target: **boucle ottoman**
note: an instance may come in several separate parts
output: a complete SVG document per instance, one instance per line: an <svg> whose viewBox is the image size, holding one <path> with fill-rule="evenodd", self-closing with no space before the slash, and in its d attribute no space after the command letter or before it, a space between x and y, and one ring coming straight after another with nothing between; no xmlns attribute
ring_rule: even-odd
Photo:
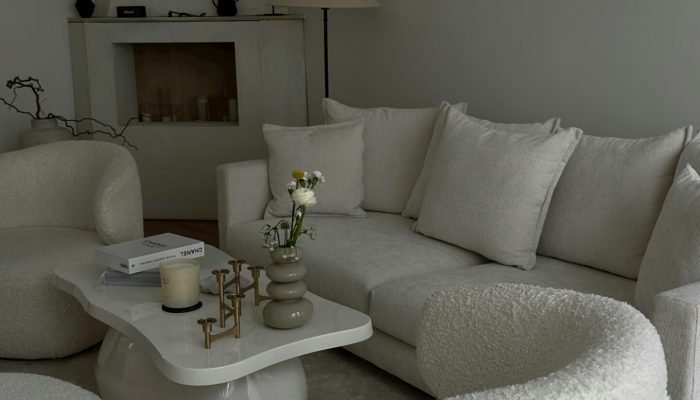
<svg viewBox="0 0 700 400"><path fill-rule="evenodd" d="M609 298L566 290L511 284L500 284L492 286L469 287L435 293L428 300L423 311L417 348L419 367L425 382L438 397L456 400L511 399L527 400L560 399L659 400L666 399L666 368L662 346L656 330L642 314L629 305Z"/></svg>
<svg viewBox="0 0 700 400"><path fill-rule="evenodd" d="M98 396L78 386L51 377L33 374L21 373L0 373L0 399L25 400L39 400L43 399L60 400L99 400Z"/></svg>

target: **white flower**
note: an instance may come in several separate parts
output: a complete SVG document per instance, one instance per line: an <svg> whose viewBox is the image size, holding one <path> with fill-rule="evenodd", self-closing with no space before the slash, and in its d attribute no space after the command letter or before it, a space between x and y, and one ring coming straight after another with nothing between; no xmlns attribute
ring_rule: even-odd
<svg viewBox="0 0 700 400"><path fill-rule="evenodd" d="M288 189L292 190L296 189L297 185L297 181L295 180L293 180L289 182L287 188L288 186Z"/></svg>
<svg viewBox="0 0 700 400"><path fill-rule="evenodd" d="M310 189L306 188L298 188L291 193L292 200L298 205L301 206L308 206L316 204L316 200L314 191Z"/></svg>
<svg viewBox="0 0 700 400"><path fill-rule="evenodd" d="M313 171L313 175L322 183L325 183L325 178L321 172L317 170L315 171Z"/></svg>

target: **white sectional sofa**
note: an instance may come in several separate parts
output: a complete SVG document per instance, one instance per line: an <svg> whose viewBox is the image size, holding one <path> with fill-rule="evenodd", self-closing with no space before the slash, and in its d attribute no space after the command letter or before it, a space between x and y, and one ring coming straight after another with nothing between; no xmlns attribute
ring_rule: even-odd
<svg viewBox="0 0 700 400"><path fill-rule="evenodd" d="M388 212L369 211L364 219L341 216L307 216L307 224L315 225L319 239L302 243L308 272L305 280L311 292L366 313L372 318L375 334L369 341L348 347L350 351L419 388L428 391L418 372L415 351L418 324L424 302L431 293L451 288L496 283L523 283L597 294L635 304L636 274L627 277L625 271L612 273L599 266L593 267L538 254L533 269L527 270L495 263L476 253L414 231L415 218L401 216L400 211ZM270 262L267 249L262 247L259 231L263 224L277 219L264 219L266 207L271 198L267 160L255 160L221 165L218 170L218 191L220 247L233 256L263 266ZM669 392L674 400L700 399L700 379L695 379L700 368L700 355L696 356L696 342L700 335L700 283L692 283L656 294L654 313L651 318L660 334L665 348L669 373ZM572 248L592 241L591 247L607 245L609 241L619 241L624 247L624 238L611 238L604 232L591 232L592 238L570 239ZM694 141L686 145L680 162L700 167L700 142ZM640 228L637 220L630 220L630 236L642 236L647 242L651 233ZM654 201L660 206L673 178L673 171L667 171L661 196ZM567 204L555 204L565 197L554 194L549 213L567 209ZM639 266L643 253L621 262ZM545 223L543 236L555 229ZM652 213L651 230L658 214L657 210ZM649 208L639 194L642 208ZM635 185L620 189L629 193ZM672 168L676 167L679 157L674 157ZM401 151L401 145L392 147L393 151ZM539 242L553 248L551 236L549 243ZM684 135L690 138L690 130L686 129ZM587 257L584 247L581 257ZM624 193L616 197L636 194Z"/></svg>

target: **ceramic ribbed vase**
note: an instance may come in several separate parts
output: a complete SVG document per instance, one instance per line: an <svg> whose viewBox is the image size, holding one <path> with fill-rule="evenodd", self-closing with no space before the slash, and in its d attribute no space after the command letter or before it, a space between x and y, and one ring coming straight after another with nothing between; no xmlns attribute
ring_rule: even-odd
<svg viewBox="0 0 700 400"><path fill-rule="evenodd" d="M75 139L74 138L70 130L64 127L59 127L56 119L33 119L31 122L31 128L20 133L19 138L19 148L26 148L36 145L68 140Z"/></svg>
<svg viewBox="0 0 700 400"><path fill-rule="evenodd" d="M303 279L306 273L306 267L301 261L303 253L302 249L298 247L290 247L288 248L277 248L270 253L273 263L267 266L265 270L267 276L271 281L266 288L268 295L274 299L263 308L263 316L264 322L267 326L278 329L290 329L303 326L311 317L313 313L313 304L303 296L308 289Z"/></svg>

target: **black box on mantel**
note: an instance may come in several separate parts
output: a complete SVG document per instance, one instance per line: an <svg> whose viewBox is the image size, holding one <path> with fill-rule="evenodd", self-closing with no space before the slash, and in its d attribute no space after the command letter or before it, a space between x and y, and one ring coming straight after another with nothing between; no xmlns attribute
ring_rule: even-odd
<svg viewBox="0 0 700 400"><path fill-rule="evenodd" d="M141 18L146 17L146 6L117 6L117 16L121 18Z"/></svg>

